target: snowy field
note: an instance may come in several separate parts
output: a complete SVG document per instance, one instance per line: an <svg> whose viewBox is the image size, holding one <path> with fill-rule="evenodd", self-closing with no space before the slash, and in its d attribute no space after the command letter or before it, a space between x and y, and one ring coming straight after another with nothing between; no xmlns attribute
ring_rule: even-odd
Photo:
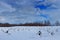
<svg viewBox="0 0 60 40"><path fill-rule="evenodd" d="M7 27L3 28L5 27L0 27L0 40L60 40L60 26L54 26L50 27L52 26L48 27L50 26L44 27L27 27L23 26L21 27L17 26L19 27Z"/></svg>

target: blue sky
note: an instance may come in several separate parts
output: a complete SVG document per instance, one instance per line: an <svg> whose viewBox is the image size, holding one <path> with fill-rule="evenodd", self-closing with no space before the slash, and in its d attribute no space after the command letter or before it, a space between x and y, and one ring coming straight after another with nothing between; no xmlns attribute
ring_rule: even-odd
<svg viewBox="0 0 60 40"><path fill-rule="evenodd" d="M59 10L60 6L59 8L60 4L59 6L59 0L55 1L57 0L51 1L53 0L44 1L46 0L0 0L0 23L25 23L38 22L46 20L50 20L52 22L58 20L60 20L59 17L60 17L59 12L60 14L60 8ZM57 12L56 13L56 11L57 11Z"/></svg>

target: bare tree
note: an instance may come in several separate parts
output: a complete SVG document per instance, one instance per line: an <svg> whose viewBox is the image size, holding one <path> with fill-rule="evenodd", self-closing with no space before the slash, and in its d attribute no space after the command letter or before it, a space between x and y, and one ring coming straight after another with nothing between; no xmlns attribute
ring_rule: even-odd
<svg viewBox="0 0 60 40"><path fill-rule="evenodd" d="M55 25L58 26L60 26L60 25L59 21L56 21Z"/></svg>

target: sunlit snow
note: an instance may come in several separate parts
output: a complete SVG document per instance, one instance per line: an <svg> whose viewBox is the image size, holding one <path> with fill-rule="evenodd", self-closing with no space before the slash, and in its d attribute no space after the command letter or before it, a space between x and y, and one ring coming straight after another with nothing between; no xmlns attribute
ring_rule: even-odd
<svg viewBox="0 0 60 40"><path fill-rule="evenodd" d="M58 26L56 27L56 26L53 26L51 27L51 26L47 26L47 27L39 27L38 25L37 27L28 26L26 27L26 26L21 26L21 27L20 26L17 26L17 27L9 27L8 29L7 27L4 28L4 27L0 27L0 40L60 40L60 26ZM39 35L39 33L41 34ZM40 32L39 31L40 31ZM41 33L40 32L41 32Z"/></svg>

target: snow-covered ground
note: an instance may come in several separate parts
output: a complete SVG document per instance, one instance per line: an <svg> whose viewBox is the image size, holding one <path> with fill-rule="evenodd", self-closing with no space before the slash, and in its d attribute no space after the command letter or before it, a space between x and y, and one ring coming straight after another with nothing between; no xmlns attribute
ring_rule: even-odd
<svg viewBox="0 0 60 40"><path fill-rule="evenodd" d="M26 26L28 27L23 26L21 27L17 26L19 27L0 27L0 40L60 40L60 26L56 26L52 27L54 26L50 27L52 26L42 27L37 26L39 27L37 27L33 26L35 27L30 26L32 27Z"/></svg>

